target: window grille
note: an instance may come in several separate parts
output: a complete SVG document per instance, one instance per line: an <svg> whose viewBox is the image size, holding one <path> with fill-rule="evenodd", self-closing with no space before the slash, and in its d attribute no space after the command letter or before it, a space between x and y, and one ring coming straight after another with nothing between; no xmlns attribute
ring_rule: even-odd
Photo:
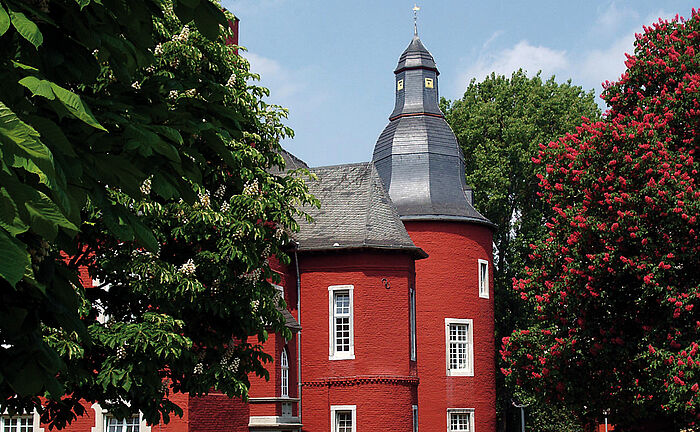
<svg viewBox="0 0 700 432"><path fill-rule="evenodd" d="M281 397L289 397L289 366L288 357L286 349L283 349L281 356L280 366L281 372Z"/></svg>
<svg viewBox="0 0 700 432"><path fill-rule="evenodd" d="M140 428L140 420L139 415L135 415L128 418L122 419L118 419L112 416L108 416L106 419L106 432L139 432Z"/></svg>
<svg viewBox="0 0 700 432"><path fill-rule="evenodd" d="M336 432L353 432L352 425L352 413L349 411L336 411Z"/></svg>
<svg viewBox="0 0 700 432"><path fill-rule="evenodd" d="M335 352L350 352L350 298L348 292L337 292L334 294L335 314Z"/></svg>
<svg viewBox="0 0 700 432"><path fill-rule="evenodd" d="M472 323L472 319L461 319L445 318L446 346L446 367L448 376L473 376L473 350Z"/></svg>
<svg viewBox="0 0 700 432"><path fill-rule="evenodd" d="M0 419L0 426L2 426L2 432L34 432L33 423L33 416L2 416Z"/></svg>

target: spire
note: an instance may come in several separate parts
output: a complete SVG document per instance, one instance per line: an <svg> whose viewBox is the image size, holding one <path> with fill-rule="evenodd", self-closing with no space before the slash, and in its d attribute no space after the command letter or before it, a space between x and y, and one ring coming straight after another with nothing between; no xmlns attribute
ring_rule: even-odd
<svg viewBox="0 0 700 432"><path fill-rule="evenodd" d="M378 139L374 149L373 162L402 220L453 220L493 225L475 210L471 203L471 192L466 186L463 155L454 134L445 120L438 103L438 72L434 59L417 36L417 5L414 9L414 25L415 33L409 45L400 57L395 71L396 85L396 103L388 124Z"/></svg>
<svg viewBox="0 0 700 432"><path fill-rule="evenodd" d="M417 14L420 9L421 8L416 5L418 4L414 4L413 10L414 14L414 36L416 37L418 36L417 25Z"/></svg>

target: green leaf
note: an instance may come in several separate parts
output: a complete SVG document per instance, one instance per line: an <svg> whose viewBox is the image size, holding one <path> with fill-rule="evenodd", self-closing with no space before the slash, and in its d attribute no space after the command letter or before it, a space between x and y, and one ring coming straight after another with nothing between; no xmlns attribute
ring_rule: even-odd
<svg viewBox="0 0 700 432"><path fill-rule="evenodd" d="M218 39L220 32L220 25L227 25L223 12L219 8L219 7L208 1L198 6L194 11L194 20L198 30L206 37L214 42Z"/></svg>
<svg viewBox="0 0 700 432"><path fill-rule="evenodd" d="M97 129L107 132L107 131L96 119L89 108L81 99L78 95L61 87L54 83L50 83L53 92L66 109L73 115L87 124Z"/></svg>
<svg viewBox="0 0 700 432"><path fill-rule="evenodd" d="M23 13L14 11L10 8L9 12L11 19L11 23L18 33L37 48L43 43L43 36L36 24L27 18Z"/></svg>
<svg viewBox="0 0 700 432"><path fill-rule="evenodd" d="M0 36L2 36L9 28L10 24L10 20L9 15L8 15L6 10L0 4Z"/></svg>
<svg viewBox="0 0 700 432"><path fill-rule="evenodd" d="M30 256L26 249L25 245L9 235L5 230L0 229L0 275L14 287L23 277L25 270L30 264Z"/></svg>
<svg viewBox="0 0 700 432"><path fill-rule="evenodd" d="M144 247L151 252L157 253L159 247L158 242L153 233L153 232L137 219L136 217L130 216L130 220L136 239L140 245Z"/></svg>
<svg viewBox="0 0 700 432"><path fill-rule="evenodd" d="M27 76L19 81L19 84L25 87L31 91L34 96L42 96L50 100L55 100L55 95L51 87L51 83L49 81L40 79L34 76Z"/></svg>
<svg viewBox="0 0 700 432"><path fill-rule="evenodd" d="M54 239L57 233L59 227L63 228L71 232L77 233L78 229L74 224L70 222L56 204L50 198L40 191L35 191L35 196L24 204L31 218L31 230L50 240Z"/></svg>
<svg viewBox="0 0 700 432"><path fill-rule="evenodd" d="M66 155L77 158L77 154L74 152L73 145L71 144L63 133L62 129L55 123L47 118L36 116L31 116L28 120L40 134L43 139L42 141L55 148Z"/></svg>

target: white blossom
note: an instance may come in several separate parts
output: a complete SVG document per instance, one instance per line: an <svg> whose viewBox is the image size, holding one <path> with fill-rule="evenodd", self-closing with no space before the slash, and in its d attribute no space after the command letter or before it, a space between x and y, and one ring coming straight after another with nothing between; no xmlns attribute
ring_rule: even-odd
<svg viewBox="0 0 700 432"><path fill-rule="evenodd" d="M196 271L196 267L192 259L190 259L182 265L179 269L179 273L180 272L185 275L189 276L194 275L195 271Z"/></svg>

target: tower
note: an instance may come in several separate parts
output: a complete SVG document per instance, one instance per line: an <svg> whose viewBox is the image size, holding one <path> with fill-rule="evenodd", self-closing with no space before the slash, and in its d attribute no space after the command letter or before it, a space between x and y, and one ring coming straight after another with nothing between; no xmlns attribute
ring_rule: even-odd
<svg viewBox="0 0 700 432"><path fill-rule="evenodd" d="M438 70L432 56L422 43L416 32L410 44L400 57L395 72L395 107L389 118L389 123L379 137L374 149L373 162L414 244L430 256L415 263L416 316L417 320L418 414L420 430L474 431L496 431L495 399L494 308L491 277L493 224L475 210L472 204L471 191L465 184L463 155L455 137L438 105Z"/></svg>

